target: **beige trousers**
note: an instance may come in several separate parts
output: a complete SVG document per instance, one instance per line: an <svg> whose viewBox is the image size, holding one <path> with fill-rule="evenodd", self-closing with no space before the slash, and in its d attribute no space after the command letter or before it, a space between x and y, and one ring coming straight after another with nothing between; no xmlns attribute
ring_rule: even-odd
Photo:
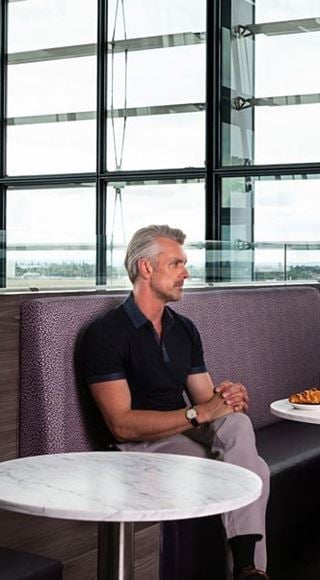
<svg viewBox="0 0 320 580"><path fill-rule="evenodd" d="M269 469L266 463L257 453L254 431L250 419L243 413L232 413L219 418L212 422L176 435L156 441L138 442L130 442L116 445L123 451L129 451L170 453L216 459L247 468L259 475L263 483L262 494L258 500L245 507L221 515L227 539L238 535L251 534L260 534L263 538L256 544L255 559L255 565L262 570L266 569L265 515L269 491ZM228 558L230 562L230 552Z"/></svg>

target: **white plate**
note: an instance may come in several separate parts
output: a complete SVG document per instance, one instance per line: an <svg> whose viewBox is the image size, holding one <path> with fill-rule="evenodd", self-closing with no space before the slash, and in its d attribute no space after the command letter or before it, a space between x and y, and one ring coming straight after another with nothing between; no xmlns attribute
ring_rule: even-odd
<svg viewBox="0 0 320 580"><path fill-rule="evenodd" d="M288 399L288 403L294 408L301 410L306 410L310 411L311 410L316 411L320 411L320 404L303 404L290 402Z"/></svg>

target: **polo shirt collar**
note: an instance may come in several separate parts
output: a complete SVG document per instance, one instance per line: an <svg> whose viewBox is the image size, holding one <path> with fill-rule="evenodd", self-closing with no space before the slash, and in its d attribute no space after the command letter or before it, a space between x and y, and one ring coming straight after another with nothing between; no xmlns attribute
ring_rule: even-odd
<svg viewBox="0 0 320 580"><path fill-rule="evenodd" d="M143 314L136 304L133 297L133 293L130 293L128 297L123 301L123 306L127 314L135 328L140 328L145 324L150 322L148 318ZM174 318L172 314L169 309L165 307L163 316L170 326L174 322Z"/></svg>
<svg viewBox="0 0 320 580"><path fill-rule="evenodd" d="M143 314L134 301L133 295L131 292L128 297L123 301L123 306L126 312L135 328L139 328L144 325L148 321L147 317Z"/></svg>

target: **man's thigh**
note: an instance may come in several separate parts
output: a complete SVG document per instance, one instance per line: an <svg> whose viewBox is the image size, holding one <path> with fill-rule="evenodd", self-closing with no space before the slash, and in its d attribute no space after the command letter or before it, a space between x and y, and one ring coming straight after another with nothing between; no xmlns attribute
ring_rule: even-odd
<svg viewBox="0 0 320 580"><path fill-rule="evenodd" d="M164 438L157 441L135 442L129 442L121 444L117 444L118 448L123 451L150 452L167 453L208 458L212 457L210 450L200 443L189 438L182 434L178 434L170 437Z"/></svg>

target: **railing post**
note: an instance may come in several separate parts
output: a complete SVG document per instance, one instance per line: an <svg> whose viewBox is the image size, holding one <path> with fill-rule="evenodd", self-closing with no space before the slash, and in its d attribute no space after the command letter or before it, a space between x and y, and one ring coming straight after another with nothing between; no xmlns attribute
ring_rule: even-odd
<svg viewBox="0 0 320 580"><path fill-rule="evenodd" d="M284 247L284 281L287 281L287 245L285 242Z"/></svg>

